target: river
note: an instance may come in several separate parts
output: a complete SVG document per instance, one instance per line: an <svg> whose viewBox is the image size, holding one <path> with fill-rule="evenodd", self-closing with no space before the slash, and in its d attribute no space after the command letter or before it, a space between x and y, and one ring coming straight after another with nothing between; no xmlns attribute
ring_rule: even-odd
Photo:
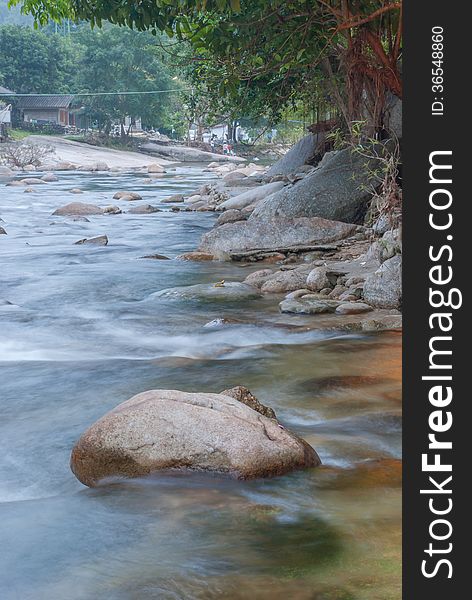
<svg viewBox="0 0 472 600"><path fill-rule="evenodd" d="M397 600L400 596L401 528L401 336L397 333L355 334L312 326L315 318L279 315L274 297L228 304L150 296L161 289L217 280L241 280L252 268L230 263L143 259L146 254L161 253L172 259L196 247L200 236L214 224L215 214L165 211L146 215L125 214L88 217L89 223L50 215L57 207L73 201L128 208L135 203L111 200L116 190L141 192L144 203L156 204L170 194L191 191L210 178L200 167L180 167L146 186L142 174L60 172L58 182L35 186L33 194L0 182L0 216L8 235L0 236L0 298L13 304L0 304L0 554L0 596L3 600L184 599ZM81 433L102 414L138 392L155 388L216 392L237 385L246 385L263 402L273 407L282 423L306 439L318 451L324 466L269 480L242 482L200 475L168 474L91 489L81 486L69 469L70 450ZM75 241L107 233L108 247L74 245ZM67 191L77 186L85 192L76 196Z"/></svg>

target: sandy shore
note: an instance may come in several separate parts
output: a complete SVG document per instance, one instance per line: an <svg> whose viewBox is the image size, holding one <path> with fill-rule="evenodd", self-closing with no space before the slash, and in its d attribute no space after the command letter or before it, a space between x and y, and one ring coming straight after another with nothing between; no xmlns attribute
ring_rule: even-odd
<svg viewBox="0 0 472 600"><path fill-rule="evenodd" d="M52 136L40 136L32 135L25 138L26 142L38 143L54 147L54 154L51 154L50 161L52 163L63 161L71 162L80 166L87 166L97 162L106 162L110 168L118 167L124 169L130 169L146 167L151 164L169 165L174 163L171 161L136 152L97 147L86 144L65 139L60 137Z"/></svg>

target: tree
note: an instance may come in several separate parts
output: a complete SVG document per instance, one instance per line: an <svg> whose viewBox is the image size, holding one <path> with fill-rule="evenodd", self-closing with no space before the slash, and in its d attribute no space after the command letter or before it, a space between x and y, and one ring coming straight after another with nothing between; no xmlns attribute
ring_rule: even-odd
<svg viewBox="0 0 472 600"><path fill-rule="evenodd" d="M112 121L118 121L121 125L121 136L126 138L125 117L141 118L144 124L151 127L172 128L172 118L175 111L175 100L170 93L148 93L158 90L178 90L181 86L178 81L173 80L171 71L160 60L155 38L149 32L139 32L106 24L102 29L92 30L84 25L71 37L81 48L81 57L77 66L76 90L81 93L88 92L102 94L81 97L81 102L91 114L109 131ZM114 92L125 92L120 94L111 94Z"/></svg>
<svg viewBox="0 0 472 600"><path fill-rule="evenodd" d="M69 91L74 74L73 62L74 58L74 50L66 39L22 26L8 25L0 27L0 54L2 58L0 68L2 84L17 93L63 93Z"/></svg>
<svg viewBox="0 0 472 600"><path fill-rule="evenodd" d="M254 101L269 107L290 103L296 95L303 96L324 91L327 98L337 106L347 125L369 112L373 129L381 128L386 94L390 92L401 97L402 85L399 67L402 34L401 17L401 1L389 0L181 0L174 2L167 0L121 0L112 2L104 0L13 0L20 3L40 21L50 16L73 16L99 26L106 20L140 30L163 31L178 40L190 42L194 50L194 59L204 72L208 89L235 102L243 99L246 88L257 89Z"/></svg>

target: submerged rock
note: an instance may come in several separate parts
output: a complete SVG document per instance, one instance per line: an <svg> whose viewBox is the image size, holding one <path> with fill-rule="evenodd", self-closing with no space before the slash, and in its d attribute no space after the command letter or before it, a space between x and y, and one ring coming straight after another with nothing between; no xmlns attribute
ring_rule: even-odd
<svg viewBox="0 0 472 600"><path fill-rule="evenodd" d="M55 182L59 180L59 179L54 173L50 172L48 173L47 173L41 177L41 180L45 182Z"/></svg>
<svg viewBox="0 0 472 600"><path fill-rule="evenodd" d="M81 194L84 192L79 188L72 188L70 191L69 189L69 193L76 194Z"/></svg>
<svg viewBox="0 0 472 600"><path fill-rule="evenodd" d="M161 297L215 301L237 301L253 299L260 297L260 292L253 287L240 282L219 282L214 284L200 284L166 289L151 295L151 297Z"/></svg>
<svg viewBox="0 0 472 600"><path fill-rule="evenodd" d="M0 235L7 235L7 234L6 230L2 227L0 225Z"/></svg>
<svg viewBox="0 0 472 600"><path fill-rule="evenodd" d="M100 207L95 205L78 202L72 202L57 209L51 214L59 216L80 215L94 215L103 214L104 210Z"/></svg>
<svg viewBox="0 0 472 600"><path fill-rule="evenodd" d="M71 468L77 478L87 486L93 487L106 478L123 477L142 477L164 469L177 469L214 472L242 479L280 475L298 469L318 466L321 462L316 452L308 443L279 425L275 419L267 417L234 398L224 394L191 393L174 390L151 390L139 394L118 406L95 423L79 438L71 453Z"/></svg>
<svg viewBox="0 0 472 600"><path fill-rule="evenodd" d="M150 214L162 211L158 208L149 204L145 205L138 206L130 208L128 211L129 214Z"/></svg>
<svg viewBox="0 0 472 600"><path fill-rule="evenodd" d="M141 200L143 198L142 197L139 193L135 192L119 191L114 194L113 199L131 201L137 200Z"/></svg>
<svg viewBox="0 0 472 600"><path fill-rule="evenodd" d="M34 185L45 184L46 182L46 180L38 178L25 178L21 180L22 185Z"/></svg>
<svg viewBox="0 0 472 600"><path fill-rule="evenodd" d="M153 164L148 165L147 170L148 173L165 173L165 169L162 165L155 163Z"/></svg>
<svg viewBox="0 0 472 600"><path fill-rule="evenodd" d="M113 205L111 205L103 208L104 215L105 214L120 214L122 213L121 209L117 206Z"/></svg>
<svg viewBox="0 0 472 600"><path fill-rule="evenodd" d="M175 194L173 195L162 200L161 199L161 203L166 203L164 204L171 203L183 203L185 199L183 195L181 194Z"/></svg>
<svg viewBox="0 0 472 600"><path fill-rule="evenodd" d="M150 255L146 255L140 258L146 259L163 260L170 260L170 258L164 255L158 254L152 254Z"/></svg>
<svg viewBox="0 0 472 600"><path fill-rule="evenodd" d="M78 241L74 243L75 245L88 244L93 245L106 246L108 243L108 237L105 235L95 237L91 238L86 238Z"/></svg>

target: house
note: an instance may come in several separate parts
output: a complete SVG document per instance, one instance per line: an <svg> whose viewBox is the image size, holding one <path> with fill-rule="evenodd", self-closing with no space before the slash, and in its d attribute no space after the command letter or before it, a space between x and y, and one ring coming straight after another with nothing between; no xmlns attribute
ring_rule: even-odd
<svg viewBox="0 0 472 600"><path fill-rule="evenodd" d="M75 125L75 115L71 108L74 95L32 95L18 97L16 107L20 113L22 120L27 123L35 123L39 124L50 123L63 126Z"/></svg>
<svg viewBox="0 0 472 600"><path fill-rule="evenodd" d="M5 126L10 126L11 122L11 108L10 97L14 97L15 93L8 89L0 85L0 125ZM4 97L2 100L2 96Z"/></svg>

